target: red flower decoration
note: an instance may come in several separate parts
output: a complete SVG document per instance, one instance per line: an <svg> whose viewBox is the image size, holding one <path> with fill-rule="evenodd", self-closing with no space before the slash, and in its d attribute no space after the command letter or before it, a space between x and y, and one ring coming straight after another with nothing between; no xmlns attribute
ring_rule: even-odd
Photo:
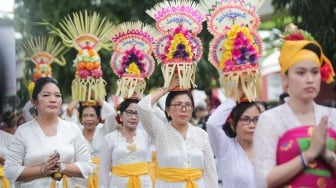
<svg viewBox="0 0 336 188"><path fill-rule="evenodd" d="M325 82L328 82L330 78L331 75L332 77L333 68L332 70L331 64L327 63L323 63L322 67L320 69L321 76L321 80Z"/></svg>
<svg viewBox="0 0 336 188"><path fill-rule="evenodd" d="M305 39L304 35L300 32L296 33L294 33L289 35L285 37L285 40L290 40L294 41L301 40L305 40Z"/></svg>
<svg viewBox="0 0 336 188"><path fill-rule="evenodd" d="M115 118L118 123L118 124L122 124L121 117L120 119L120 114L118 114Z"/></svg>

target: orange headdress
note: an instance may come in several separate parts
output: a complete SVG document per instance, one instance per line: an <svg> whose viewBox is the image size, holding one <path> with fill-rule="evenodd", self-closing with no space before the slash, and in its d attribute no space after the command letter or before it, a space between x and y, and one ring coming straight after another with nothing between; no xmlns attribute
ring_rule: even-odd
<svg viewBox="0 0 336 188"><path fill-rule="evenodd" d="M207 23L209 32L214 35L214 39L211 41L209 49L209 61L218 69L220 76L220 82L227 97L232 96L239 102L241 96L235 95L236 91L241 87L245 95L249 101L255 100L257 97L257 90L259 85L260 77L259 65L258 62L262 52L262 47L261 40L257 32L257 29L260 23L258 15L256 13L257 6L253 0L202 0L200 4L205 12L207 19Z"/></svg>
<svg viewBox="0 0 336 188"><path fill-rule="evenodd" d="M29 93L31 94L34 88L36 80L41 77L52 77L52 69L51 64L54 62L62 66L66 64L65 60L61 54L64 53L65 47L61 43L54 40L54 38L42 36L31 38L24 40L21 47L23 51L24 51L26 55L25 60L31 60L35 65L32 81L29 83L28 88ZM60 55L60 59L56 58Z"/></svg>
<svg viewBox="0 0 336 188"><path fill-rule="evenodd" d="M174 74L177 74L179 79L179 89L189 89L196 86L195 83L195 75L197 62L199 61L202 56L203 50L201 40L196 36L201 32L204 19L200 9L197 3L190 0L181 1L175 0L173 1L165 1L157 4L151 9L146 11L146 13L156 20L156 28L163 34L155 43L155 47L154 54L157 60L162 63L161 68L164 79L164 87L168 87L171 80Z"/></svg>
<svg viewBox="0 0 336 188"><path fill-rule="evenodd" d="M322 81L329 83L333 82L334 80L333 78L335 75L332 65L329 59L324 55L321 47L307 31L299 30L297 26L293 24L289 24L285 29L285 32L283 37L284 43L281 49L281 53L279 59L282 74L284 73L293 65L304 60L311 60L315 62L320 68Z"/></svg>

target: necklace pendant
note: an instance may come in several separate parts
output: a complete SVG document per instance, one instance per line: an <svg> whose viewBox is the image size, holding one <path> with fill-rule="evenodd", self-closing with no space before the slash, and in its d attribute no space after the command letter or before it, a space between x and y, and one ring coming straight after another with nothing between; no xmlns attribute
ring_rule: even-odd
<svg viewBox="0 0 336 188"><path fill-rule="evenodd" d="M127 148L131 153L136 151L137 150L136 145L135 143L131 143L133 144L129 144L127 147Z"/></svg>

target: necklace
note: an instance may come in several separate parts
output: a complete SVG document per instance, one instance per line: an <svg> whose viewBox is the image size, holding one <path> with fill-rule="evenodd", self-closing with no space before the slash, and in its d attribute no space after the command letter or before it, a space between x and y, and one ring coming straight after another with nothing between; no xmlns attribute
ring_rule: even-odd
<svg viewBox="0 0 336 188"><path fill-rule="evenodd" d="M133 144L129 144L127 147L127 149L128 149L130 153L135 152L137 150L136 145L135 143L131 143Z"/></svg>

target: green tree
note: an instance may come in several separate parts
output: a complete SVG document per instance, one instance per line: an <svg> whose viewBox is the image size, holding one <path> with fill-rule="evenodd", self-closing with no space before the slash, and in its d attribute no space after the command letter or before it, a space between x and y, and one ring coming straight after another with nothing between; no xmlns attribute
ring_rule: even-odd
<svg viewBox="0 0 336 188"><path fill-rule="evenodd" d="M72 0L70 3L68 0L51 0L47 1L35 0L16 0L14 13L15 15L15 29L25 37L32 35L47 35L48 33L47 28L36 23L45 22L50 23L58 27L59 21L72 12L83 10L96 11L101 15L106 17L115 24L118 24L125 21L134 21L139 20L149 24L156 25L153 19L145 13L145 10L150 9L155 4L162 1L156 0L144 0L140 1L136 0L126 0L122 1L116 0L101 0L100 4L94 4L95 1ZM216 70L207 60L208 44L212 36L207 32L205 22L203 31L200 36L204 45L204 56L198 64L196 79L196 84L200 90L212 86L208 83L213 83L213 80L218 80L218 75ZM67 63L64 68L57 65L52 67L54 76L59 81L65 96L69 99L71 95L71 82L74 78L75 68L72 67L72 61L76 55L76 51L72 49L65 54L65 58L67 59ZM102 50L98 52L101 54L102 67L104 74L104 78L107 82L106 89L109 94L115 93L117 76L113 73L109 63L111 55L111 52ZM160 67L158 64L152 76L147 82L147 90L153 87L158 87L163 85L163 79ZM33 67L32 63L28 63L24 71L25 75L25 79L22 84L26 85L30 82ZM24 101L28 101L28 96L26 91L20 91L20 98ZM218 86L218 81L213 84ZM22 90L27 90L23 86Z"/></svg>
<svg viewBox="0 0 336 188"><path fill-rule="evenodd" d="M307 31L311 33L314 37L321 45L327 57L329 57L333 63L335 69L336 57L336 47L335 43L336 39L336 20L335 16L336 6L336 1L332 0L325 0L321 1L311 0L272 0L272 3L276 11L274 15L282 15L276 19L279 21L277 22L282 30L286 19L283 19L288 16L288 15L292 17L294 23L302 29Z"/></svg>

